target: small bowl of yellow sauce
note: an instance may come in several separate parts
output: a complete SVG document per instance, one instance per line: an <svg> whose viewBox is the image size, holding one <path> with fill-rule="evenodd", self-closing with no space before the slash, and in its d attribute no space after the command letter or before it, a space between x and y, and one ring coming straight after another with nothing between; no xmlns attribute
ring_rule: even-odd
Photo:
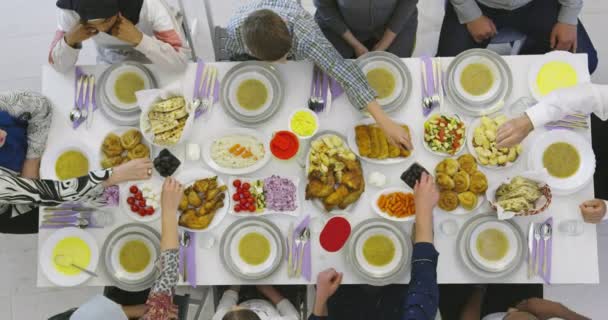
<svg viewBox="0 0 608 320"><path fill-rule="evenodd" d="M72 227L60 229L51 234L45 241L41 247L39 260L42 272L47 278L51 282L59 286L73 286L78 285L88 280L91 276L72 266L73 264L88 270L95 272L98 263L99 255L99 249L95 239L87 232L81 229Z"/></svg>
<svg viewBox="0 0 608 320"><path fill-rule="evenodd" d="M90 169L90 162L88 157L82 150L76 149L68 149L60 154L57 158L55 162L55 174L59 180L66 180L79 177L86 176Z"/></svg>
<svg viewBox="0 0 608 320"><path fill-rule="evenodd" d="M255 117L264 114L271 105L274 93L273 88L268 79L260 74L253 72L248 72L240 75L231 82L231 87L229 91L229 95L230 103L239 114L246 117Z"/></svg>
<svg viewBox="0 0 608 320"><path fill-rule="evenodd" d="M491 221L478 225L472 232L469 241L469 250L475 264L484 269L489 271L498 272L502 271L509 267L514 262L518 252L516 235L512 229L503 222L494 221Z"/></svg>
<svg viewBox="0 0 608 320"><path fill-rule="evenodd" d="M303 140L308 139L315 135L318 131L320 126L319 119L316 113L311 110L307 109L297 109L290 115L289 120L289 127L290 131L294 133L297 137Z"/></svg>
<svg viewBox="0 0 608 320"><path fill-rule="evenodd" d="M154 263L157 258L156 250L154 245L148 238L135 234L122 237L116 244L111 254L111 262L115 271L121 274L118 276L125 281L136 282L146 278L154 271Z"/></svg>
<svg viewBox="0 0 608 320"><path fill-rule="evenodd" d="M393 65L384 61L378 60L367 63L363 68L363 71L370 86L376 92L378 103L383 106L393 103L399 96L404 87L402 78L398 69Z"/></svg>
<svg viewBox="0 0 608 320"><path fill-rule="evenodd" d="M501 78L499 68L496 63L485 57L479 56L472 56L462 61L456 68L454 81L456 89L456 93L463 99L467 101L479 102L488 101L494 98L498 92L501 84Z"/></svg>

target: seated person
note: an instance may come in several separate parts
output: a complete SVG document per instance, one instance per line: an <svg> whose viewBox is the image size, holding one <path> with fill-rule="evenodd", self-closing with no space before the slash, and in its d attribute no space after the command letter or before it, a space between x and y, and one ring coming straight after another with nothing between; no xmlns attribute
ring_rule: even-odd
<svg viewBox="0 0 608 320"><path fill-rule="evenodd" d="M161 196L161 238L160 273L151 290L145 305L123 306L101 295L96 296L74 311L68 319L73 320L104 320L108 319L117 320L137 319L150 320L167 320L178 319L178 308L172 301L175 288L179 278L179 251L177 209L183 193L183 186L173 178L169 177L165 179Z"/></svg>
<svg viewBox="0 0 608 320"><path fill-rule="evenodd" d="M526 35L527 38L520 54L543 54L553 50L562 50L577 53L586 53L588 57L588 66L590 73L594 72L598 64L598 58L597 53L586 31L578 17L583 5L583 0L449 0L441 29L438 51L437 56L455 56L466 50L474 48L485 48L498 31L504 28L514 29Z"/></svg>
<svg viewBox="0 0 608 320"><path fill-rule="evenodd" d="M255 299L246 301L238 305L239 293L239 287L234 286L225 291L220 301L215 314L211 320L299 320L298 312L290 301L282 296L280 292L272 286L257 286L257 290L268 300Z"/></svg>
<svg viewBox="0 0 608 320"><path fill-rule="evenodd" d="M82 46L82 42L90 38L95 42L97 49L97 62L110 64L128 60L156 64L163 68L179 71L186 69L190 51L185 42L174 14L164 0L57 0L58 29L51 45L48 61L57 71L64 72L76 64Z"/></svg>
<svg viewBox="0 0 608 320"><path fill-rule="evenodd" d="M291 0L253 0L237 10L227 26L228 37L226 43L226 49L234 56L251 56L257 59L270 62L284 62L288 56L300 60L308 59L333 78L343 87L346 93L355 103L355 107L360 111L366 110L371 114L390 140L396 145L408 149L413 149L408 133L386 115L375 98L376 94L367 81L366 77L353 61L344 60L325 37L311 15L297 2Z"/></svg>
<svg viewBox="0 0 608 320"><path fill-rule="evenodd" d="M533 129L541 127L550 122L558 120L569 114L578 113L586 114L593 113L603 121L608 120L608 85L600 85L588 83L569 88L555 91L544 98L537 104L528 109L524 114L503 124L498 128L497 137L497 148L513 146L522 142ZM580 206L581 214L586 222L596 224L607 219L606 212L607 203L603 200L595 199L583 202ZM598 123L592 130L594 137L593 141L604 141L608 138L605 123ZM597 165L596 170L597 182L603 183L606 167L602 165ZM608 200L608 194L601 184L600 188L596 188L596 195ZM597 154L598 164L606 157L604 152L605 148L595 148Z"/></svg>
<svg viewBox="0 0 608 320"><path fill-rule="evenodd" d="M326 37L343 57L347 59L360 56L370 51L386 51L401 57L411 57L414 48L418 21L417 0L386 0L374 1L373 6L369 5L369 1L355 0L313 0L316 7L315 19Z"/></svg>
<svg viewBox="0 0 608 320"><path fill-rule="evenodd" d="M590 319L572 311L563 305L549 300L542 299L542 285L536 284L516 284L512 285L498 284L493 284L486 286L479 286L475 288L463 309L460 317L449 317L444 319L476 320L480 319L485 320L549 320L553 319L572 320L586 320ZM541 298L536 296L540 294Z"/></svg>
<svg viewBox="0 0 608 320"><path fill-rule="evenodd" d="M416 210L415 237L412 257L411 278L409 287L395 319L435 319L439 302L439 293L436 270L438 259L438 253L433 246L433 220L432 211L438 200L439 193L431 176L424 174L414 188ZM334 269L321 272L318 277L316 298L312 314L309 320L333 319L347 319L351 320L364 319L388 319L384 317L378 316L382 310L383 315L387 313L383 306L375 309L379 304L371 304L372 311L366 304L352 304L349 300L356 301L357 297L346 297L336 304L332 301L327 302L332 295L337 298L336 292L342 280L342 274L338 273Z"/></svg>

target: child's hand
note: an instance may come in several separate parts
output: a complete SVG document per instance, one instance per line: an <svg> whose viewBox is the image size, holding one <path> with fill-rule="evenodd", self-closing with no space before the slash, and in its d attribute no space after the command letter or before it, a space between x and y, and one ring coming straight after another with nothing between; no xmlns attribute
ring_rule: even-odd
<svg viewBox="0 0 608 320"><path fill-rule="evenodd" d="M175 215L184 192L183 186L176 180L172 177L167 177L164 182L161 197L161 208L163 216L166 213Z"/></svg>

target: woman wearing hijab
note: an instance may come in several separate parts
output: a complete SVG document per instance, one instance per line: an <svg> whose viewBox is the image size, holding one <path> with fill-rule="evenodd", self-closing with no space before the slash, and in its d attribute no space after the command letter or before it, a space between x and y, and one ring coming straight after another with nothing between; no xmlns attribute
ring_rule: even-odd
<svg viewBox="0 0 608 320"><path fill-rule="evenodd" d="M313 0L316 7L315 19L328 39L341 54L346 59L358 57L370 51L387 51L401 57L411 57L415 44L418 18L417 5L418 0Z"/></svg>
<svg viewBox="0 0 608 320"><path fill-rule="evenodd" d="M29 92L14 92L16 93L0 94L0 233L13 233L17 234L38 233L38 206L55 206L65 202L81 202L99 206L105 204L104 192L107 187L126 181L148 178L151 172L152 164L150 160L135 160L110 170L91 171L87 176L63 181L45 180L39 179L40 161L45 148L52 117L52 107L50 101L40 94Z"/></svg>
<svg viewBox="0 0 608 320"><path fill-rule="evenodd" d="M75 65L84 41L90 39L94 41L97 48L97 62L111 64L127 60L145 63L152 63L167 69L182 71L186 67L190 51L185 42L179 26L175 19L175 15L164 0L57 0L58 29L51 45L48 61L58 71L63 72Z"/></svg>

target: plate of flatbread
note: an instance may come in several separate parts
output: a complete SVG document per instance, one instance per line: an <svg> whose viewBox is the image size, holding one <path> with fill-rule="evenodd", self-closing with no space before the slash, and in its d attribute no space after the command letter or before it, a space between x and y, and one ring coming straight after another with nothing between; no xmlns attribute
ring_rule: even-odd
<svg viewBox="0 0 608 320"><path fill-rule="evenodd" d="M154 145L162 147L172 146L177 144L187 137L191 129L194 115L191 104L181 96L171 97L171 98L159 101L151 105L147 111L142 112L140 122L141 129L147 141Z"/></svg>

